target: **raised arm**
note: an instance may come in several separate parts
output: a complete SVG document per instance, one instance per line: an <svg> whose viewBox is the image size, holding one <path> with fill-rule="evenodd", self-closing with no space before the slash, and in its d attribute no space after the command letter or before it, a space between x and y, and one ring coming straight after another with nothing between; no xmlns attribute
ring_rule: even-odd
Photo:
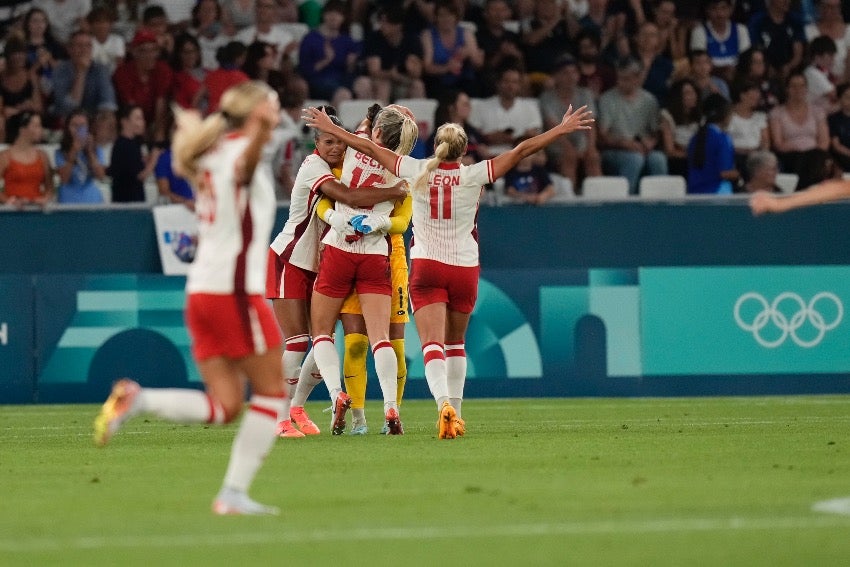
<svg viewBox="0 0 850 567"><path fill-rule="evenodd" d="M780 196L761 191L754 194L750 200L750 206L754 215L759 215L767 213L780 213L799 208L850 198L850 182L842 180L828 180L817 184L804 191L796 192L786 196Z"/></svg>
<svg viewBox="0 0 850 567"><path fill-rule="evenodd" d="M510 150L492 159L494 179L502 177L522 159L542 149L547 146L559 137L577 130L590 130L594 121L591 113L585 105L575 110L570 105L559 124L543 133L525 140Z"/></svg>
<svg viewBox="0 0 850 567"><path fill-rule="evenodd" d="M390 171L394 171L395 165L399 155L386 148L380 147L367 138L358 136L334 124L324 110L320 110L314 107L304 109L302 117L308 126L332 134L344 142L349 146L377 160L379 164Z"/></svg>

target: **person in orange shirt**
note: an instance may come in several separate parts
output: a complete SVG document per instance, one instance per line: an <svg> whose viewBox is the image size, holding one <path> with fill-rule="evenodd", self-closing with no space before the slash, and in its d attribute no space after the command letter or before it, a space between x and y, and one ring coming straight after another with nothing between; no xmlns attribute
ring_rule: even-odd
<svg viewBox="0 0 850 567"><path fill-rule="evenodd" d="M11 146L0 153L0 176L3 180L3 189L0 195L0 202L20 207L29 204L45 205L54 195L53 175L47 154L36 146L42 136L41 117L37 114L25 111L12 116L9 120L7 126L8 139L12 140Z"/></svg>

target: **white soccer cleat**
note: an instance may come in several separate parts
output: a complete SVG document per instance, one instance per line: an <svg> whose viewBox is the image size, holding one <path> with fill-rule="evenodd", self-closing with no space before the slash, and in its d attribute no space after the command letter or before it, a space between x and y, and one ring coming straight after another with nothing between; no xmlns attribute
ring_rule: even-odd
<svg viewBox="0 0 850 567"><path fill-rule="evenodd" d="M264 505L252 500L246 493L228 488L222 488L213 503L212 508L213 513L217 515L279 515L280 511L277 507Z"/></svg>

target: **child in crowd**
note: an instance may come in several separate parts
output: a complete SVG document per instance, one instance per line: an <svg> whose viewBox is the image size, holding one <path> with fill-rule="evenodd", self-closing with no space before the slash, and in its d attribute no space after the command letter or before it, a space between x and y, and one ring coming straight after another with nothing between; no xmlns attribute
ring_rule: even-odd
<svg viewBox="0 0 850 567"><path fill-rule="evenodd" d="M545 161L545 155L544 151L538 151L520 160L505 176L506 195L517 203L535 205L541 205L550 200L555 194L554 185L549 174L543 165ZM518 142L528 138L524 138Z"/></svg>
<svg viewBox="0 0 850 567"><path fill-rule="evenodd" d="M109 173L112 179L112 202L145 202L144 182L152 173L160 153L160 149L152 149L145 158L143 151L142 135L145 131L145 119L142 110L139 106L132 105L122 108L119 112L120 134L113 146L110 162Z"/></svg>

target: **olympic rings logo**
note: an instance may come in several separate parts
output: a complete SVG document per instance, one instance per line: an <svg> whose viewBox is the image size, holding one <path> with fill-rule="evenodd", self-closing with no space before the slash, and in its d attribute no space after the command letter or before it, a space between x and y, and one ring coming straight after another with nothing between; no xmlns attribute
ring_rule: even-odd
<svg viewBox="0 0 850 567"><path fill-rule="evenodd" d="M843 304L837 296L830 292L819 292L807 304L799 294L791 292L780 293L770 304L760 293L748 292L739 297L734 306L734 318L739 327L744 331L751 332L758 343L767 348L775 348L784 343L789 336L799 347L810 348L819 344L827 332L837 327L843 318ZM748 302L755 302L761 309L750 322L744 321L741 311L743 305ZM835 313L833 320L828 323L816 307L820 301L830 302L834 305ZM771 322L779 331L779 336L772 340L765 339L762 332ZM798 332L807 322L817 331L811 339L801 338ZM796 311L789 317L781 310L783 303L790 303Z"/></svg>

